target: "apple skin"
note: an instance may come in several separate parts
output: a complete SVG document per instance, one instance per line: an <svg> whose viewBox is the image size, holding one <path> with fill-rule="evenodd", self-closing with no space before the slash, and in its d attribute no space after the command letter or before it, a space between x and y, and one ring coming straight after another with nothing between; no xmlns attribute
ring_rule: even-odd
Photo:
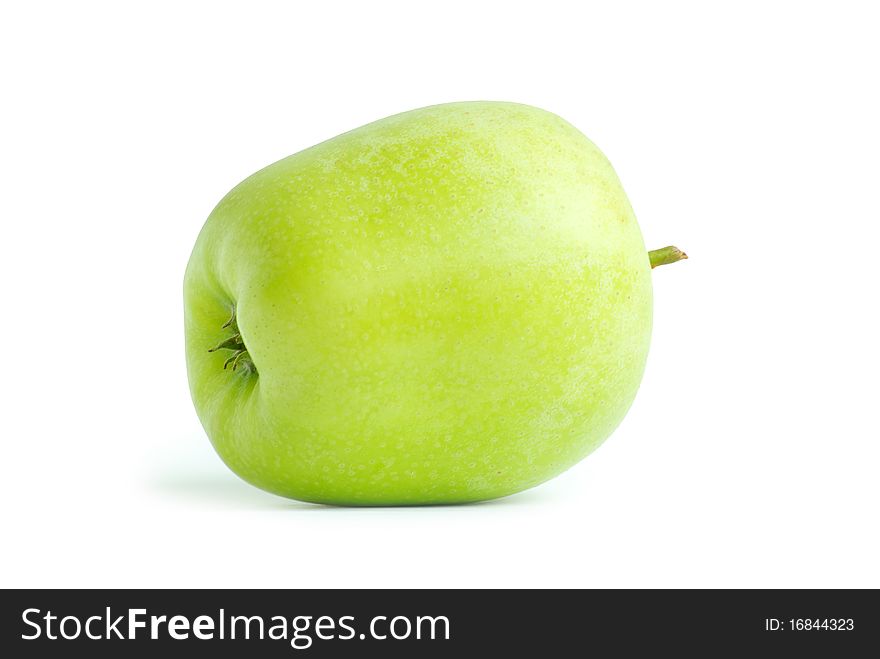
<svg viewBox="0 0 880 659"><path fill-rule="evenodd" d="M433 106L389 117L331 139L266 167L233 188L212 212L198 237L184 279L187 370L193 401L204 428L223 461L243 479L270 492L300 500L345 505L394 505L469 502L509 495L546 481L580 461L610 435L630 407L643 374L653 320L649 259L631 206L609 161L583 134L558 116L530 106L497 102L467 102ZM236 369L224 368L231 350L210 350L235 332L225 325L233 310L246 351Z"/></svg>

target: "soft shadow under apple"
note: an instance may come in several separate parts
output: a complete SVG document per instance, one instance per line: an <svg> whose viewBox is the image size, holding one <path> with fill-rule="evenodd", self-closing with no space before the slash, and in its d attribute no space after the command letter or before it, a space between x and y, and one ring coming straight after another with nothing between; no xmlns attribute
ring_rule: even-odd
<svg viewBox="0 0 880 659"><path fill-rule="evenodd" d="M264 492L238 479L233 475L194 472L185 473L178 470L154 474L150 482L151 488L158 494L185 502L231 509L306 511L323 511L327 514L342 511L376 511L447 510L458 509L464 511L485 508L540 505L553 498L540 488L531 489L521 493L493 500L461 504L421 506L377 506L353 507L316 504L287 499Z"/></svg>

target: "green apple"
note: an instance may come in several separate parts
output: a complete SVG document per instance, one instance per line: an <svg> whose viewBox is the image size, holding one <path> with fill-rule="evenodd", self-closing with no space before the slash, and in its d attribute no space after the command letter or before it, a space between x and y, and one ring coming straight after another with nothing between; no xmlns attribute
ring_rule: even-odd
<svg viewBox="0 0 880 659"><path fill-rule="evenodd" d="M357 505L432 504L492 499L532 487L568 469L596 448L622 420L636 393L646 360L652 323L651 263L630 204L608 160L582 133L554 114L530 106L496 102L469 102L435 106L396 115L356 129L270 165L238 184L214 209L200 233L187 268L184 287L187 366L192 397L201 421L221 459L243 479L270 492L306 501ZM678 250L654 254L658 263L684 257Z"/></svg>

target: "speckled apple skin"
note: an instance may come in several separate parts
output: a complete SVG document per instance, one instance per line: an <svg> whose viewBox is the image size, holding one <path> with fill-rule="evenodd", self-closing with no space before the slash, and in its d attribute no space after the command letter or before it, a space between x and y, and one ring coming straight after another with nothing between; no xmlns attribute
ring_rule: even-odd
<svg viewBox="0 0 880 659"><path fill-rule="evenodd" d="M240 183L215 207L199 236L184 276L186 352L192 398L204 428L223 461L244 480L276 494L307 501L351 505L439 504L496 498L530 488L573 466L603 442L624 417L638 389L648 350L653 315L649 261L633 211L608 160L583 134L554 114L526 105L496 102L467 102L434 106L392 116L344 134L268 166ZM256 369L223 370L229 351L207 352L231 333L222 328L235 304L240 331Z"/></svg>

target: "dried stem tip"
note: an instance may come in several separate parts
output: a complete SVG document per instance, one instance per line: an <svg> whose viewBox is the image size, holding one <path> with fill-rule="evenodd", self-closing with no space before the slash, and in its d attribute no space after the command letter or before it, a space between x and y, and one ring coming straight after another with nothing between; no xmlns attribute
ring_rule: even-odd
<svg viewBox="0 0 880 659"><path fill-rule="evenodd" d="M660 249L649 251L650 264L652 269L658 266L674 263L688 258L687 254L676 247L672 246L668 246Z"/></svg>

